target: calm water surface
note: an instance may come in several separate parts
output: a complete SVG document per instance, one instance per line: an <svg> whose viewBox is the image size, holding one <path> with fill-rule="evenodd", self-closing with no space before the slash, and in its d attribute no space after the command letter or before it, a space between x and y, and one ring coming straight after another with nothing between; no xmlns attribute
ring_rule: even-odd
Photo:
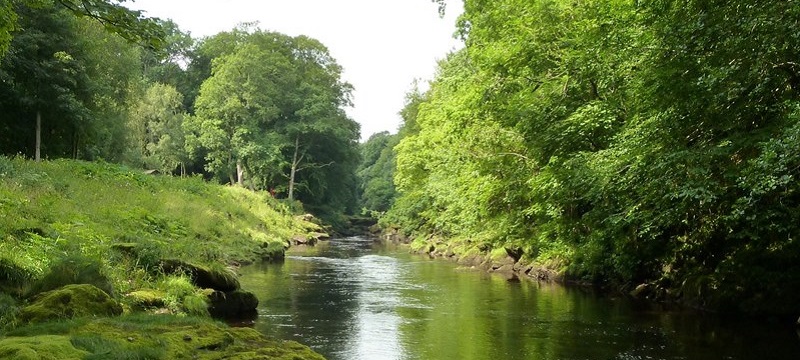
<svg viewBox="0 0 800 360"><path fill-rule="evenodd" d="M693 313L658 310L649 306L597 295L588 290L527 281L510 281L501 276L463 268L453 263L409 254L404 250L378 244L368 239L355 237L335 240L313 248L293 249L283 264L266 264L242 268L242 286L260 297L259 316L254 326L264 334L305 343L331 360L394 359L444 360L523 359L800 359L800 339L796 329L758 323L724 322Z"/></svg>

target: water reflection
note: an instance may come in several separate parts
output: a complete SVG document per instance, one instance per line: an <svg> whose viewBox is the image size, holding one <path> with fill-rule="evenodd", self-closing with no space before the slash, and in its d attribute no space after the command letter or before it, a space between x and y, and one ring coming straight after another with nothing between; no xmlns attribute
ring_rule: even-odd
<svg viewBox="0 0 800 360"><path fill-rule="evenodd" d="M359 258L356 262L355 272L359 284L357 321L356 328L349 338L347 351L343 354L343 358L356 359L376 359L394 360L403 358L403 349L398 339L399 327L401 321L395 310L402 302L399 291L403 286L400 272L403 271L397 259L389 257L373 255L368 255Z"/></svg>
<svg viewBox="0 0 800 360"><path fill-rule="evenodd" d="M256 328L267 334L308 344L331 360L370 359L414 360L465 359L800 359L800 344L794 330L744 323L725 324L693 314L659 311L647 306L636 306L624 300L598 296L589 291L527 281L510 282L501 277L460 268L451 263L431 260L378 246L366 239L348 238L315 248L294 250L285 263L244 268L242 282L244 288L257 293L261 302Z"/></svg>

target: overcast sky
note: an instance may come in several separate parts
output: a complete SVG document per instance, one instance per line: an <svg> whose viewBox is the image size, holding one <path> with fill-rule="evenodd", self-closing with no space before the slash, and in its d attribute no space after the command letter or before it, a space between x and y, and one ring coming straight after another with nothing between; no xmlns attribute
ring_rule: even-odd
<svg viewBox="0 0 800 360"><path fill-rule="evenodd" d="M437 5L427 0L194 0L137 0L128 7L145 11L147 16L174 20L183 31L188 31L196 38L211 35L234 28L238 23L258 21L261 29L276 31L293 36L302 34L321 40L344 69L343 79L354 86L354 108L347 109L348 114L361 125L362 140L373 134L385 130L395 133L400 122L399 112L403 106L404 98L414 79L431 80L435 71L436 61L445 57L448 52L461 45L452 36L455 30L455 20L462 11L462 2L458 0L449 1L446 18L438 18Z"/></svg>

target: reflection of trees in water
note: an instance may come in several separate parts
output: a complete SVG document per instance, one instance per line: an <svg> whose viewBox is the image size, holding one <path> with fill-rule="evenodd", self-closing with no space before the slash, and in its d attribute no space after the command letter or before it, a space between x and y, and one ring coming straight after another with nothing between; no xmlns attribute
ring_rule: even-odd
<svg viewBox="0 0 800 360"><path fill-rule="evenodd" d="M271 305L276 309L286 309L291 316L290 327L282 327L283 337L300 341L312 339L321 346L314 349L324 354L333 354L343 352L345 343L332 338L330 334L338 334L342 338L353 331L354 315L358 309L358 303L356 299L357 285L349 279L346 269L332 261L288 259L281 268L282 283L278 286L274 283L266 290L269 298L274 299Z"/></svg>
<svg viewBox="0 0 800 360"><path fill-rule="evenodd" d="M800 343L793 331L739 321L723 322L704 318L695 313L679 313L648 305L635 304L585 289L527 281L513 282L478 271L459 271L452 263L411 258L399 252L390 262L358 257L368 251L354 247L340 249L335 242L331 248L305 259L290 258L285 264L270 265L244 274L243 287L259 294L262 314L286 314L286 317L262 317L257 327L260 331L309 344L332 360L342 359L379 358L359 356L376 345L359 343L369 335L369 342L383 336L393 336L382 350L396 349L397 354L382 357L425 360L480 359L544 359L565 358L576 359L647 358L707 358L760 359L759 354L775 354L775 359L792 358L790 352L800 353ZM387 334L370 334L378 328ZM330 259L320 256L340 256L346 258Z"/></svg>

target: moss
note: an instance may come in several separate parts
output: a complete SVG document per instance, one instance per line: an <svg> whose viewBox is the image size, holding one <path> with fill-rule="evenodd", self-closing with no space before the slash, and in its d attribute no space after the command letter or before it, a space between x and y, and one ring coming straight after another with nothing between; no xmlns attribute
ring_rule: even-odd
<svg viewBox="0 0 800 360"><path fill-rule="evenodd" d="M219 267L215 268L205 266L176 259L166 259L162 261L161 270L168 274L185 273L191 278L193 283L201 288L209 288L221 291L233 291L239 289L240 285L236 276L228 269Z"/></svg>
<svg viewBox="0 0 800 360"><path fill-rule="evenodd" d="M166 293L157 290L147 289L135 291L125 295L125 299L129 302L132 307L136 309L144 309L156 307L163 307L166 303Z"/></svg>
<svg viewBox="0 0 800 360"><path fill-rule="evenodd" d="M71 343L69 337L56 335L41 335L30 337L11 337L0 340L0 358L7 359L32 360L78 360L82 359L90 353L76 348Z"/></svg>
<svg viewBox="0 0 800 360"><path fill-rule="evenodd" d="M92 285L86 284L68 285L55 290L40 294L31 305L22 308L19 314L19 319L24 322L38 322L56 319L65 319L86 316L113 316L122 314L122 307L102 290Z"/></svg>
<svg viewBox="0 0 800 360"><path fill-rule="evenodd" d="M325 359L307 347L294 342L286 342L270 339L251 328L231 328L207 319L184 317L149 315L134 315L113 318L92 319L87 322L69 322L69 327L51 327L43 326L27 327L29 338L10 338L0 341L0 349L7 343L15 345L9 349L19 348L26 351L32 346L22 347L18 345L20 341L37 344L41 338L53 339L52 343L59 346L37 348L37 357L28 357L34 359L169 359L183 358L206 359ZM54 329L60 335L38 334L34 332L46 333ZM0 351L0 358L15 358L12 356L4 356Z"/></svg>
<svg viewBox="0 0 800 360"><path fill-rule="evenodd" d="M510 257L509 256L507 252L504 247L498 247L500 248L496 248L492 249L489 255L489 259L492 261L500 261L508 257Z"/></svg>

